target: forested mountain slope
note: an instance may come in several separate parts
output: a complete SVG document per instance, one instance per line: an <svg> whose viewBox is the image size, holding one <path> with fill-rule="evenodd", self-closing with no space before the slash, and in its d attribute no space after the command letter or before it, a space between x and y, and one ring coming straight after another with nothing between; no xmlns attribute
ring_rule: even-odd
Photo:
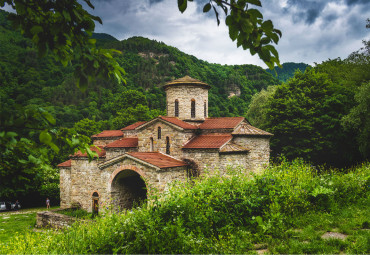
<svg viewBox="0 0 370 255"><path fill-rule="evenodd" d="M300 71L304 72L307 67L309 67L309 65L304 63L299 63L287 62L283 64L282 63L282 68L278 67L275 68L275 70L266 69L266 73L267 72L275 76L276 75L277 75L277 77L280 81L284 82L293 77L295 72L295 71L299 69ZM275 73L276 70L276 74Z"/></svg>
<svg viewBox="0 0 370 255"><path fill-rule="evenodd" d="M76 88L72 74L73 66L64 67L53 59L51 54L44 58L38 58L36 49L32 45L30 40L26 39L17 31L13 30L6 18L7 13L0 10L0 79L1 85L0 94L2 107L12 108L17 104L24 106L29 105L35 105L43 107L56 117L58 126L72 127L76 121L87 118L97 121L106 121L112 127L112 119L118 114L116 113L132 105L121 105L119 110L114 102L119 101L120 94L128 90L134 90L145 95L148 109L158 109L157 113L164 113L165 107L165 93L161 87L166 82L187 75L205 82L211 85L209 105L210 116L227 116L244 115L252 95L268 86L280 83L277 79L258 66L250 65L227 65L211 64L184 53L175 48L156 41L140 37L135 37L120 41L107 34L95 34L99 47L114 48L123 52L115 56L127 73L125 77L127 84L118 84L112 81L102 80L91 82L87 91L83 93Z"/></svg>

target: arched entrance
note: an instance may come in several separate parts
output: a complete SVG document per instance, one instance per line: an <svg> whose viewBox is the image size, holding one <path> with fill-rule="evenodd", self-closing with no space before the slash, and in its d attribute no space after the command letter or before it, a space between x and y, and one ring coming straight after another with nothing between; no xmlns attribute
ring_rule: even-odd
<svg viewBox="0 0 370 255"><path fill-rule="evenodd" d="M144 181L138 173L132 170L127 169L120 172L115 176L112 182L111 191L112 202L115 207L121 210L126 209L130 209L134 206L138 205L147 198L147 191L146 186Z"/></svg>

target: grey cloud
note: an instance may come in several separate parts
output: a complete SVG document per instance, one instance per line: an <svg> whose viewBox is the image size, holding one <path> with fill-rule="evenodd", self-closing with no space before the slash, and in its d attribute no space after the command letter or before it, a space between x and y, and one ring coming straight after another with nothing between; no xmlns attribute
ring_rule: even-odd
<svg viewBox="0 0 370 255"><path fill-rule="evenodd" d="M350 6L352 5L361 4L365 4L369 5L369 0L345 0L346 4Z"/></svg>
<svg viewBox="0 0 370 255"><path fill-rule="evenodd" d="M324 26L328 25L333 21L334 21L339 18L337 14L332 13L324 16L323 15L323 20Z"/></svg>
<svg viewBox="0 0 370 255"><path fill-rule="evenodd" d="M305 23L309 25L313 24L320 15L322 11L325 7L328 2L324 1L320 1L300 0L289 0L287 3L288 7L285 8L287 12L289 12L292 16L294 21L297 22L303 21Z"/></svg>
<svg viewBox="0 0 370 255"><path fill-rule="evenodd" d="M186 12L182 15L178 10L176 0L110 0L100 1L96 0L92 2L96 7L92 14L100 16L103 21L103 26L97 25L97 32L104 32L114 36L120 40L133 36L143 36L163 42L206 61L224 64L252 64L265 65L256 57L252 58L248 52L236 47L235 43L229 39L227 29L223 21L218 28L213 10L206 14L202 13L203 6L209 0L195 0L189 3ZM305 62L310 64L323 61L329 58L344 57L361 47L361 40L370 35L370 29L365 29L369 6L366 2L357 0L290 0L286 1L278 0L264 0L261 11L266 19L271 19L275 27L282 30L283 36L277 47L282 62Z"/></svg>

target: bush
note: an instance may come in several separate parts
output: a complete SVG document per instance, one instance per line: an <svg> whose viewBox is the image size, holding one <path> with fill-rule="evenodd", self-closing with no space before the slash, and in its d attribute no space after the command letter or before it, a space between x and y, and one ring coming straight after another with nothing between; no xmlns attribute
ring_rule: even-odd
<svg viewBox="0 0 370 255"><path fill-rule="evenodd" d="M300 160L289 162L283 160L281 164L268 167L263 175L246 174L241 169L229 169L226 175L202 176L187 183L174 183L165 194L141 207L125 213L116 214L108 213L91 223L78 223L63 233L58 232L45 234L33 233L15 238L10 246L0 248L0 253L192 253L246 253L253 249L251 244L271 238L281 237L290 226L293 217L312 210L332 211L344 204L355 202L369 194L370 165L366 164L348 173L328 173L320 175L318 170Z"/></svg>
<svg viewBox="0 0 370 255"><path fill-rule="evenodd" d="M70 209L66 209L58 211L58 213L82 219L86 219L93 218L94 216L93 214L86 211L82 209L78 208L68 208Z"/></svg>

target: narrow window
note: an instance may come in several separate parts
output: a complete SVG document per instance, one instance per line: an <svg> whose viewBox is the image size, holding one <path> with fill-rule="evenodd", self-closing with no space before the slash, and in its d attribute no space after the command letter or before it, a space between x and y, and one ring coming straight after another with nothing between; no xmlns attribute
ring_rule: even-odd
<svg viewBox="0 0 370 255"><path fill-rule="evenodd" d="M195 118L196 114L195 107L195 101L193 98L191 101L191 118Z"/></svg>
<svg viewBox="0 0 370 255"><path fill-rule="evenodd" d="M168 154L169 156L170 152L170 143L168 135L166 138L166 154Z"/></svg>
<svg viewBox="0 0 370 255"><path fill-rule="evenodd" d="M175 103L175 117L179 117L179 102L176 98Z"/></svg>
<svg viewBox="0 0 370 255"><path fill-rule="evenodd" d="M158 127L158 139L161 139L161 127Z"/></svg>
<svg viewBox="0 0 370 255"><path fill-rule="evenodd" d="M94 215L97 215L98 213L99 198L99 194L96 192L94 192L92 196L92 210Z"/></svg>
<svg viewBox="0 0 370 255"><path fill-rule="evenodd" d="M152 136L150 139L150 151L154 151L154 142Z"/></svg>
<svg viewBox="0 0 370 255"><path fill-rule="evenodd" d="M204 118L208 117L207 116L207 109L206 100L204 103Z"/></svg>

